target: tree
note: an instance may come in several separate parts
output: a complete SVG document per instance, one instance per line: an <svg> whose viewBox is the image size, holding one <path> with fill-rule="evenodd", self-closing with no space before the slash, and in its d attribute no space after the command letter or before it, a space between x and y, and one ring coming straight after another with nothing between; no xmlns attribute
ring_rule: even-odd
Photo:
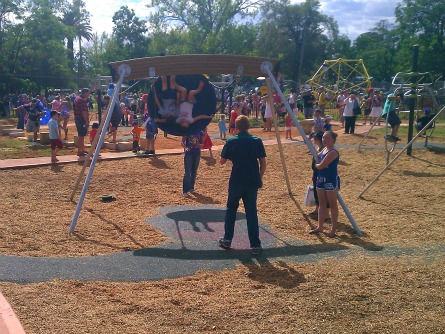
<svg viewBox="0 0 445 334"><path fill-rule="evenodd" d="M225 26L229 25L234 22L235 17L244 18L255 13L260 1L250 0L173 0L169 1L157 0L152 0L151 7L156 9L155 14L151 15L150 20L155 29L163 31L168 30L170 24L174 26L184 27L194 34L198 35L197 39L204 43L210 35L215 36L219 34Z"/></svg>
<svg viewBox="0 0 445 334"><path fill-rule="evenodd" d="M138 58L148 56L148 44L149 40L146 35L148 31L146 24L147 22L137 17L133 9L129 9L128 6L123 6L113 15L112 20L114 24L113 31L113 37L118 46L125 50L125 58Z"/></svg>
<svg viewBox="0 0 445 334"><path fill-rule="evenodd" d="M85 40L90 41L92 37L92 29L90 25L90 13L85 9L85 5L84 1L80 0L73 0L73 3L68 5L63 12L62 23L70 28L66 37L67 39L67 47L69 51L68 57L72 60L74 59L74 40L77 39L79 44L79 52L81 52L82 46L82 39L87 39Z"/></svg>
<svg viewBox="0 0 445 334"><path fill-rule="evenodd" d="M411 68L412 48L413 44L420 44L419 67L425 71L433 71L441 74L445 77L445 64L442 59L445 53L445 2L442 0L403 0L397 6L395 12L398 29L401 39L400 44L399 61L405 72Z"/></svg>
<svg viewBox="0 0 445 334"><path fill-rule="evenodd" d="M369 32L364 33L358 36L354 42L353 51L353 57L359 59L363 59L364 63L368 70L369 74L378 80L390 79L395 74L396 68L395 58L397 50L398 40L398 34L393 25L386 20L382 20Z"/></svg>
<svg viewBox="0 0 445 334"><path fill-rule="evenodd" d="M333 18L325 15L321 14L319 10L320 4L318 0L307 0L300 4L293 4L292 6L288 0L282 0L277 2L273 1L266 2L262 8L263 20L257 47L261 55L279 57L283 59L283 64L282 71L286 73L300 83L302 76L310 77L316 68L326 57L330 42L338 37L338 28L337 24Z"/></svg>

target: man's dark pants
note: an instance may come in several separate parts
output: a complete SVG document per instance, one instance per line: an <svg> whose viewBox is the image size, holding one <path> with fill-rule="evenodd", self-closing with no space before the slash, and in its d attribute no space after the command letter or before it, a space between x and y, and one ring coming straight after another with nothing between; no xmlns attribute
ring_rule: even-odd
<svg viewBox="0 0 445 334"><path fill-rule="evenodd" d="M251 247L261 247L261 242L259 238L259 231L257 211L257 198L258 188L255 187L229 186L226 214L225 215L225 232L224 239L232 241L233 237L237 211L240 199L242 199L245 208L248 232Z"/></svg>

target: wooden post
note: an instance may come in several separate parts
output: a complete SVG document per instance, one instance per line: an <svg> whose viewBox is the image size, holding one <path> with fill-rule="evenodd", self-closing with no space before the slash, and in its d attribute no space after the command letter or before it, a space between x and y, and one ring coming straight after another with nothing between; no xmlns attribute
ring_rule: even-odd
<svg viewBox="0 0 445 334"><path fill-rule="evenodd" d="M269 102L272 112L272 116L274 124L275 132L281 160L283 168L285 178L288 191L288 194L291 195L292 193L289 179L288 174L286 163L283 151L283 149L279 132L276 114L276 110L274 106L274 103L272 95L272 91L271 87L270 80L269 78L266 78L266 82Z"/></svg>

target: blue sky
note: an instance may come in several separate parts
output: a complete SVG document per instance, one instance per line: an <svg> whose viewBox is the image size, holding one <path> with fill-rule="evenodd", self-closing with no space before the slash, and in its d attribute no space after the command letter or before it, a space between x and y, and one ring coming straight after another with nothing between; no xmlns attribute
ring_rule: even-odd
<svg viewBox="0 0 445 334"><path fill-rule="evenodd" d="M384 19L394 22L394 10L397 4L401 0L320 0L321 10L324 14L329 15L334 17L338 23L341 34L347 35L350 39L354 39L360 34L368 31L374 27L377 22ZM110 33L113 25L112 20L112 16L122 6L126 5L134 10L137 16L143 19L147 18L149 14L149 9L145 6L151 0L119 0L107 1L106 4L101 0L84 0L88 11L92 14L91 23L94 32L105 32ZM301 0L292 0L292 3L299 3L304 2Z"/></svg>

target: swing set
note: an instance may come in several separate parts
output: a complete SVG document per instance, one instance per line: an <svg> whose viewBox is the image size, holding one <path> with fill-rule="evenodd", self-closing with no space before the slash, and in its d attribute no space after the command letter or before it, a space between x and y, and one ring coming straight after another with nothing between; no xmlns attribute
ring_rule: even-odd
<svg viewBox="0 0 445 334"><path fill-rule="evenodd" d="M279 63L278 59L229 55L199 55L183 55L152 57L115 62L110 64L113 81L116 82L114 92L98 130L99 135L95 137L73 189L70 199L72 202L88 165L90 166L81 191L68 233L74 233L78 219L92 176L107 130L111 117L111 112L118 101L119 90L124 80L135 80L147 78L147 73L150 78L173 75L180 76L197 76L193 73L219 74L224 73L234 73L237 77L246 76L257 77L267 75L266 79L269 97L272 97L272 86L277 91L294 123L314 158L319 161L316 150L309 140L280 88L275 78L278 73ZM363 235L340 194L337 193L338 200L354 229L359 236ZM291 195L291 190L285 160L278 129L276 124L277 139L289 195ZM214 109L205 111L210 115L215 113L216 103ZM215 95L211 98L216 100Z"/></svg>

